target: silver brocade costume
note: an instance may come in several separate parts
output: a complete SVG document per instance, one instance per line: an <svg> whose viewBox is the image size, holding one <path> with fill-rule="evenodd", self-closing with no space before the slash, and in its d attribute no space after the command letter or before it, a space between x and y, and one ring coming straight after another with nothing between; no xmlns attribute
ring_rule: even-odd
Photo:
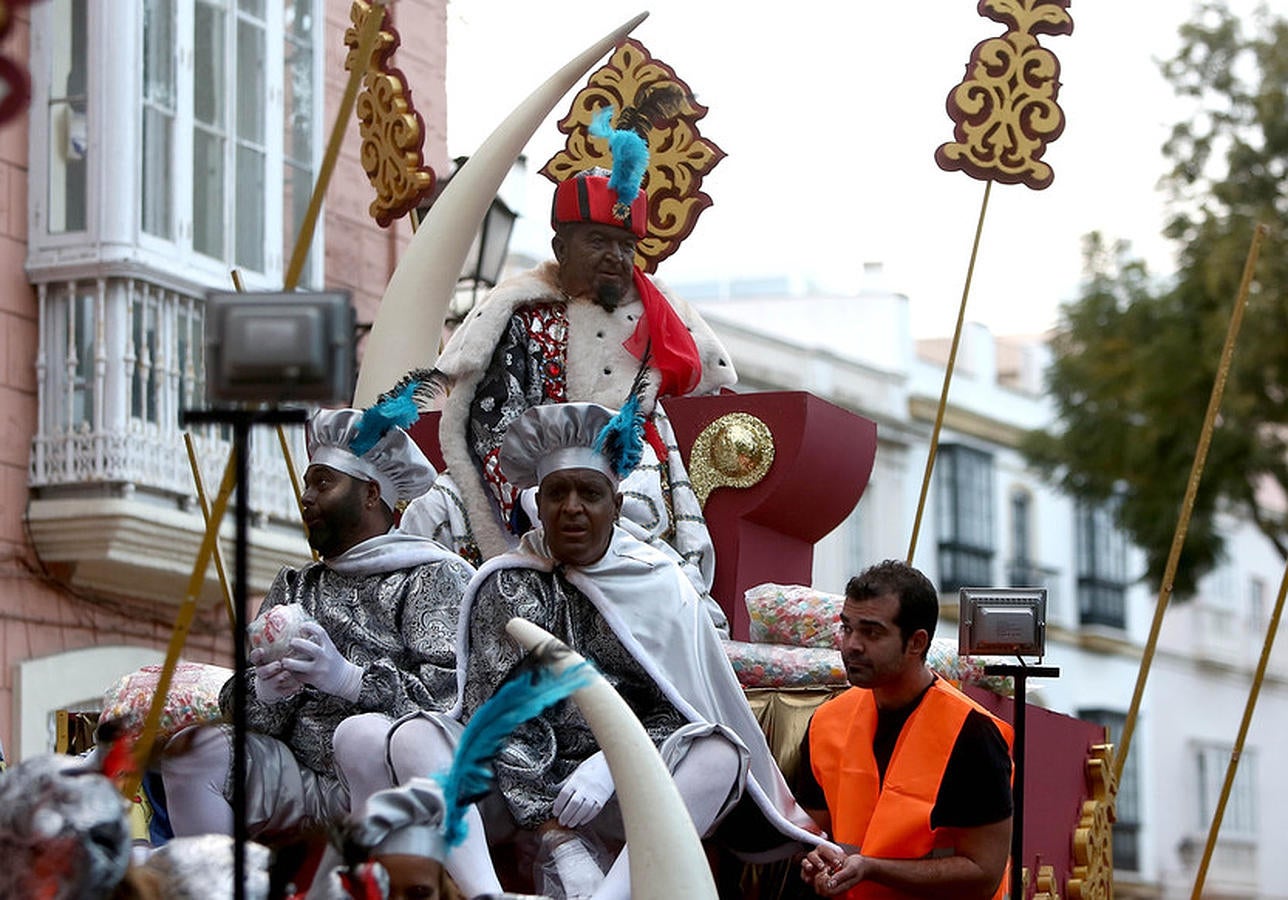
<svg viewBox="0 0 1288 900"><path fill-rule="evenodd" d="M523 568L503 568L479 586L471 609L470 630L471 662L465 688L462 721L467 721L495 692L525 654L504 632L505 623L516 614L551 632L594 663L604 677L627 702L657 747L687 722L638 663L629 654L591 602L557 570L549 573ZM561 786L581 762L599 750L599 746L575 703L565 700L517 728L508 738L505 752L496 761L497 784L517 824L531 830L554 816L551 808Z"/></svg>
<svg viewBox="0 0 1288 900"><path fill-rule="evenodd" d="M640 362L621 345L634 331L643 306L633 291L611 312L586 299L567 299L558 286L556 264L550 261L500 284L473 309L451 338L436 366L453 381L438 434L449 474L407 510L404 528L436 538L463 553L472 542L486 559L512 549L517 540L499 513L495 486L481 472L509 423L525 409L542 402L587 401L618 409L629 395ZM714 556L708 531L668 420L658 404L655 423L668 451L665 467L646 443L642 464L622 484L623 516L638 525L637 538L672 546L698 592L708 592L714 575ZM698 348L702 365L701 379L691 395L713 394L737 381L728 353L708 326L687 303L662 292L688 326ZM541 336L531 334L534 322L522 320L521 312L544 304L559 309L563 321L549 334L544 321L535 322ZM645 411L655 411L657 373L650 370L645 391ZM480 397L484 385L491 385L492 396ZM712 616L722 614L710 603Z"/></svg>
<svg viewBox="0 0 1288 900"><path fill-rule="evenodd" d="M605 557L586 567L561 566L559 575L539 529L526 533L517 551L491 560L480 569L464 599L458 656L468 663L460 670L457 703L449 715L464 723L523 654L504 632L505 623L515 614L531 619L595 662L620 691L624 685L639 695L627 697L653 739L670 745L690 734L719 728L746 752L748 761L744 800L729 818L749 834L762 832L741 816L756 809L774 837L740 853L747 859L773 859L820 840L816 824L794 801L731 667L719 637L693 587L671 558L617 527ZM508 746L498 772L500 779L515 779L515 772L503 770L529 754L535 758L561 736L557 730L540 735L552 722L544 716L531 731L522 732L513 757ZM579 738L566 717L553 721L566 740ZM587 748L561 747L570 763ZM663 759L677 748L662 746ZM549 762L552 778L560 769ZM589 611L575 608L584 603L594 608ZM591 646L579 642L589 636Z"/></svg>
<svg viewBox="0 0 1288 900"><path fill-rule="evenodd" d="M255 697L254 678L248 678L247 722L250 730L275 737L287 745L301 764L330 777L333 767L332 736L341 720L363 712L379 712L395 718L420 709L443 710L450 704L456 689L455 648L459 602L473 573L465 562L432 543L392 533L360 544L338 559L297 569L284 568L275 579L260 609L260 614L272 606L298 602L324 628L344 658L364 668L360 695L355 703L308 688L284 701L269 703ZM379 557L356 572L336 571L350 555L373 557L370 545L389 547L392 540L398 545L384 557L391 569L383 571ZM221 705L227 714L231 708L231 680L221 692ZM419 551L421 561L401 567L409 558L404 548L410 545Z"/></svg>

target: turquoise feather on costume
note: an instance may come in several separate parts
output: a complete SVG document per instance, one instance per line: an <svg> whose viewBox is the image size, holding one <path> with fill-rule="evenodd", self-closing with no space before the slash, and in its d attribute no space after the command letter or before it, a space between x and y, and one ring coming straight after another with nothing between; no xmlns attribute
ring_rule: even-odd
<svg viewBox="0 0 1288 900"><path fill-rule="evenodd" d="M645 432L645 417L641 408L638 390L633 390L623 407L601 430L594 441L593 449L606 455L620 478L624 478L637 467L641 459Z"/></svg>
<svg viewBox="0 0 1288 900"><path fill-rule="evenodd" d="M393 427L409 427L419 419L419 411L414 396L419 385L417 381L409 381L398 390L364 410L356 433L348 448L358 456L365 455Z"/></svg>
<svg viewBox="0 0 1288 900"><path fill-rule="evenodd" d="M495 777L493 762L514 729L593 681L593 670L590 663L584 661L557 674L549 665L539 664L530 671L523 671L504 685L474 713L461 735L449 772L435 776L443 789L445 808L442 830L448 848L459 845L467 835L463 816L469 805L487 796L493 788Z"/></svg>
<svg viewBox="0 0 1288 900"><path fill-rule="evenodd" d="M607 184L616 192L619 203L629 207L639 193L649 160L648 143L643 137L631 130L613 130L610 123L614 110L611 105L600 110L594 116L588 131L591 135L609 140L609 152L613 159L612 173Z"/></svg>

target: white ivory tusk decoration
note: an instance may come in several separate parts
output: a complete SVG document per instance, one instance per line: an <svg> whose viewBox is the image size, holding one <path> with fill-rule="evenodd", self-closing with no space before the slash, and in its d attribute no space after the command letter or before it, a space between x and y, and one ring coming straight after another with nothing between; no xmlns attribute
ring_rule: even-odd
<svg viewBox="0 0 1288 900"><path fill-rule="evenodd" d="M446 313L472 241L491 203L510 168L540 124L559 101L594 64L648 16L646 12L636 16L586 49L537 88L497 127L479 149L452 178L412 238L389 281L368 336L352 406L365 409L411 370L434 365Z"/></svg>
<svg viewBox="0 0 1288 900"><path fill-rule="evenodd" d="M634 900L673 900L680 897L704 900L718 897L713 878L697 832L669 772L638 719L614 689L596 672L592 684L572 694L604 753L612 774L625 828L630 863L631 895ZM568 651L555 665L560 671L585 660L545 630L523 618L514 617L506 625L509 635L528 651L550 641Z"/></svg>

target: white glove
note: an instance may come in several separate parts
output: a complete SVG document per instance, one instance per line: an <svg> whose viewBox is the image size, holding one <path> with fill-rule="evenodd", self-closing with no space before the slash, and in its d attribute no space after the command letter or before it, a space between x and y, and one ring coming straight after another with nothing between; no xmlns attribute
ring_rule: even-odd
<svg viewBox="0 0 1288 900"><path fill-rule="evenodd" d="M555 800L552 810L561 825L567 828L576 828L594 819L613 795L615 788L604 753L600 751L584 760L565 782Z"/></svg>
<svg viewBox="0 0 1288 900"><path fill-rule="evenodd" d="M300 627L300 636L290 641L290 654L282 660L283 667L296 676L298 680L323 692L354 702L358 699L361 689L363 669L344 658L336 648L325 629L313 622L307 622Z"/></svg>
<svg viewBox="0 0 1288 900"><path fill-rule="evenodd" d="M255 648L249 655L249 661L254 665L255 687L255 694L262 701L272 703L287 699L302 690L304 685L293 673L284 669L281 660L264 663L265 651L261 648Z"/></svg>

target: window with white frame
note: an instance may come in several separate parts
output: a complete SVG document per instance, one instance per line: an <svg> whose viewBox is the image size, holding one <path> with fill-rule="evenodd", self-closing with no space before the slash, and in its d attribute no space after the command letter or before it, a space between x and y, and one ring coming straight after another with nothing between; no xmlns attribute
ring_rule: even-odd
<svg viewBox="0 0 1288 900"><path fill-rule="evenodd" d="M1081 624L1102 625L1118 628L1126 627L1127 557L1128 542L1125 533L1117 526L1115 518L1116 503L1079 504L1076 511L1077 573L1077 591Z"/></svg>
<svg viewBox="0 0 1288 900"><path fill-rule="evenodd" d="M939 572L940 590L951 593L964 586L985 586L992 583L992 561L994 553L993 458L990 454L962 445L944 445L939 450L934 475L937 486Z"/></svg>
<svg viewBox="0 0 1288 900"><path fill-rule="evenodd" d="M1258 813L1256 799L1257 771L1256 751L1245 747L1240 757L1231 789L1223 812L1220 837L1254 843L1258 834ZM1197 833L1207 833L1217 809L1232 754L1232 746L1216 744L1200 744L1195 749L1198 807Z"/></svg>
<svg viewBox="0 0 1288 900"><path fill-rule="evenodd" d="M279 288L311 195L321 153L318 124L322 110L321 0L145 0L120 7L83 0L50 0L47 10L36 6L32 63L34 96L41 100L46 116L33 118L32 146L41 162L32 173L48 182L45 190L32 193L36 220L42 223L31 250L36 268L57 267L60 255L41 260L42 238L82 233L97 246L137 245L143 252L139 260L173 276L225 285L230 266L245 274L249 287ZM321 253L312 253L298 283L307 287L321 284ZM50 250L67 246L65 241L46 242Z"/></svg>
<svg viewBox="0 0 1288 900"><path fill-rule="evenodd" d="M54 13L64 26L54 34L49 45L49 81L47 96L49 138L47 155L48 171L45 219L49 235L83 231L86 226L87 206L88 98L88 0L51 0Z"/></svg>
<svg viewBox="0 0 1288 900"><path fill-rule="evenodd" d="M1267 608L1267 584L1265 580L1257 576L1250 576L1248 583L1248 615L1250 625L1254 632L1262 632L1267 628L1269 621L1269 616Z"/></svg>

